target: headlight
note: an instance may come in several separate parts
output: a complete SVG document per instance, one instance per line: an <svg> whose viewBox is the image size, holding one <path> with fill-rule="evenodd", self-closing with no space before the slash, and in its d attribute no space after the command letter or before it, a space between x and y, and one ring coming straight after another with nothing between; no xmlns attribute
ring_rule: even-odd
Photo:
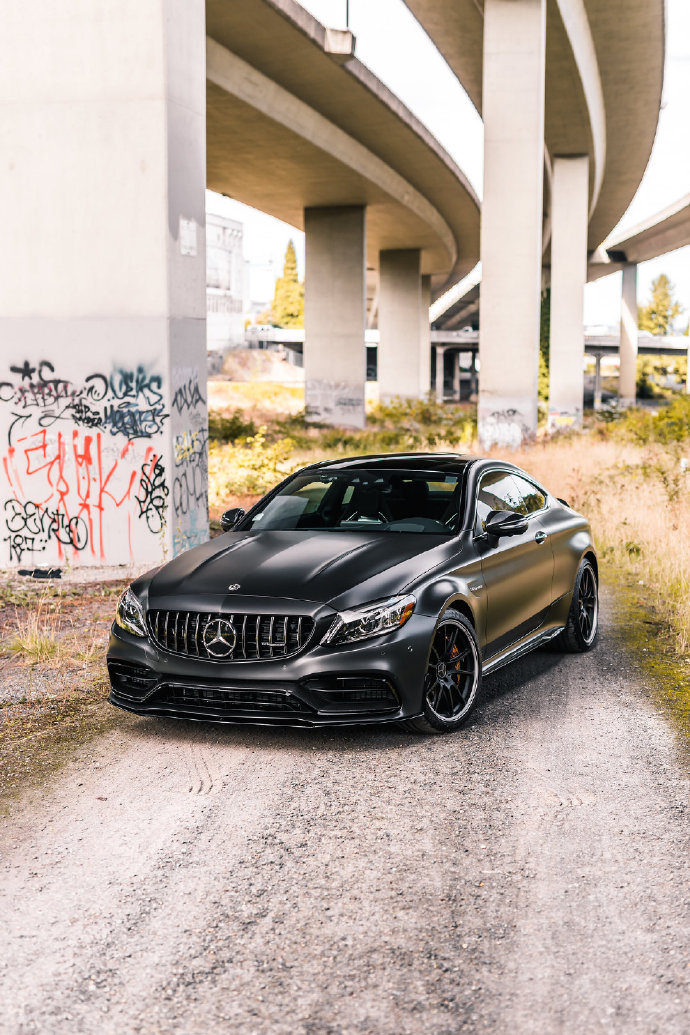
<svg viewBox="0 0 690 1035"><path fill-rule="evenodd" d="M117 625L132 634L139 637L146 637L147 633L144 614L140 602L129 587L118 601L115 619Z"/></svg>
<svg viewBox="0 0 690 1035"><path fill-rule="evenodd" d="M347 643L361 640L387 633L403 626L413 613L416 601L414 597L410 596L399 596L367 605L361 608L345 611L337 615L322 641L323 644Z"/></svg>

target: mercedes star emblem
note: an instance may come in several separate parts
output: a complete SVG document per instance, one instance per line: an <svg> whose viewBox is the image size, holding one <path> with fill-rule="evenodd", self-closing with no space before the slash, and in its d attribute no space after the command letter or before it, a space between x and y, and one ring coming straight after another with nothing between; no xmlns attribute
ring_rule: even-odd
<svg viewBox="0 0 690 1035"><path fill-rule="evenodd" d="M203 632L202 641L209 655L216 658L226 658L233 652L237 637L236 630L230 621L220 618L212 618L207 623Z"/></svg>

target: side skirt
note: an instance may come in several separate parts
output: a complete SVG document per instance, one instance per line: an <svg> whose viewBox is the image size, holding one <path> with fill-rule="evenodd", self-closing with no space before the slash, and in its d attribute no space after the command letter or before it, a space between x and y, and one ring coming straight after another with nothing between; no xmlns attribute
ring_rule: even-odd
<svg viewBox="0 0 690 1035"><path fill-rule="evenodd" d="M488 675L509 664L526 654L555 638L564 629L563 624L545 630L541 630L536 634L502 654L494 657L482 666L482 675Z"/></svg>

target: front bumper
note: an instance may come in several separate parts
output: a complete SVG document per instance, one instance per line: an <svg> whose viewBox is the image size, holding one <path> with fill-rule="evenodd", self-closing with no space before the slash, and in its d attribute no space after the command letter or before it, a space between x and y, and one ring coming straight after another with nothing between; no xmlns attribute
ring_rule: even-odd
<svg viewBox="0 0 690 1035"><path fill-rule="evenodd" d="M275 660L219 662L167 652L148 639L134 637L113 624L107 658L111 686L110 703L141 715L158 715L215 721L311 726L388 722L420 714L423 682L435 619L416 613L399 631L356 644L331 647L309 646L293 657Z"/></svg>

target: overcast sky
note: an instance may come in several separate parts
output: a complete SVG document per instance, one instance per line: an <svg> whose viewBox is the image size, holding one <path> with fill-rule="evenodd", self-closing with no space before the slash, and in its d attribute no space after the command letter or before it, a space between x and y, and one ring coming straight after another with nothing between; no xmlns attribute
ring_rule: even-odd
<svg viewBox="0 0 690 1035"><path fill-rule="evenodd" d="M445 62L401 0L349 0L350 26L357 39L356 55L422 120L464 171L481 197L482 189L483 129L479 116ZM624 228L635 225L690 191L690 3L686 0L667 0L667 57L663 102L656 139L649 164L636 196L619 225ZM303 236L299 231L235 202L207 193L209 209L240 219L245 225L244 256L254 263L271 260L280 268L288 239L294 238L300 266L303 271ZM690 247L640 265L638 290L641 303L647 298L651 279L663 271L675 282L677 295L685 308L684 319L690 317ZM615 324L619 316L620 274L613 275L586 287L585 323ZM304 0L302 5L324 24L339 28L345 25L346 0Z"/></svg>

